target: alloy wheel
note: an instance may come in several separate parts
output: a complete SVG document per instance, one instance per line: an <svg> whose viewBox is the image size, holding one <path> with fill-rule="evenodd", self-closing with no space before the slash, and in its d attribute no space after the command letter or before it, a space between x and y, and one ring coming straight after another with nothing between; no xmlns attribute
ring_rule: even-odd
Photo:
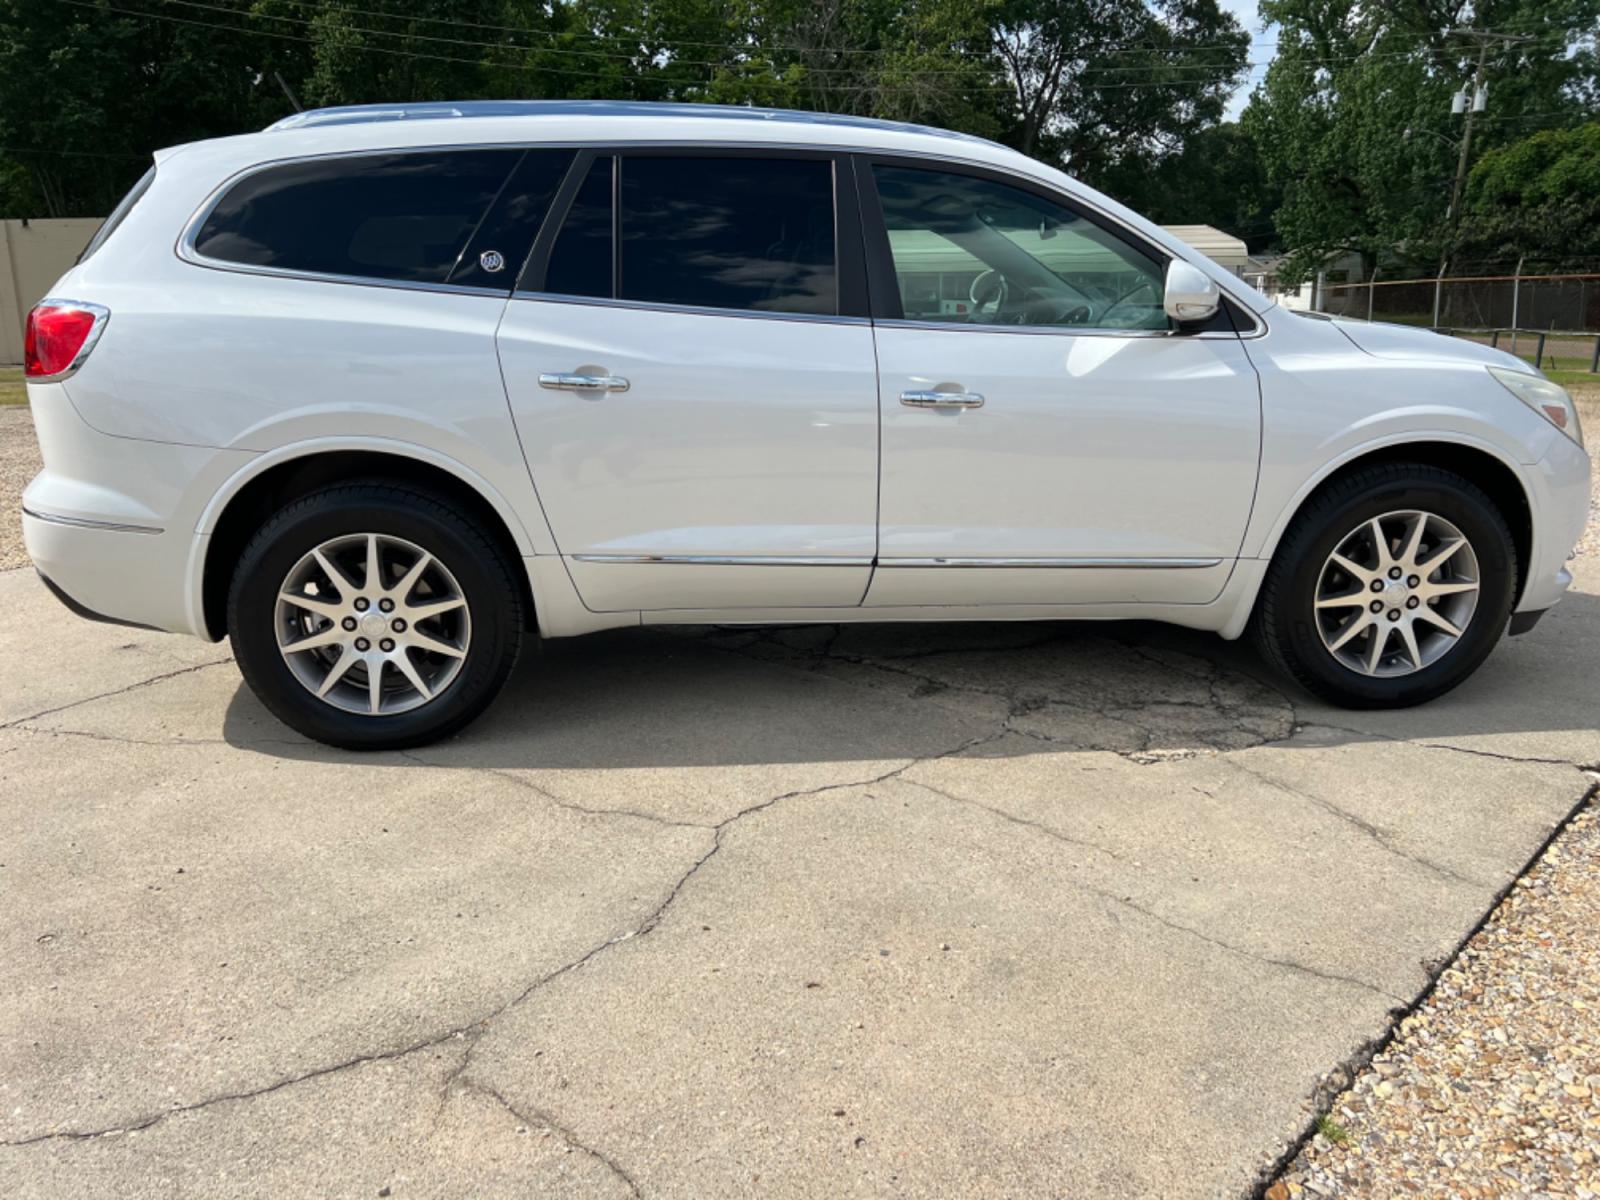
<svg viewBox="0 0 1600 1200"><path fill-rule="evenodd" d="M1473 617L1479 597L1479 563L1471 543L1456 525L1436 514L1414 510L1390 512L1364 522L1341 539L1322 567L1316 587L1314 620L1326 650L1345 667L1363 675L1381 677L1406 676L1436 663L1459 643Z"/></svg>
<svg viewBox="0 0 1600 1200"><path fill-rule="evenodd" d="M409 541L374 532L330 538L303 556L289 572L279 590L274 616L277 645L291 672L307 690L331 706L356 715L387 716L410 711L437 699L458 677L470 646L471 624L466 598L451 572L431 554Z"/></svg>

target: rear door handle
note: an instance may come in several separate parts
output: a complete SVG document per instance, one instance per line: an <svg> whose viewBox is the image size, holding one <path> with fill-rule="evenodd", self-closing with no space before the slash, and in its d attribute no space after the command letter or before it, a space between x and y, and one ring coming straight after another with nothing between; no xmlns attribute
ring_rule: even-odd
<svg viewBox="0 0 1600 1200"><path fill-rule="evenodd" d="M584 392L626 392L630 385L628 379L618 376L559 373L540 373L539 378L540 386L548 389Z"/></svg>
<svg viewBox="0 0 1600 1200"><path fill-rule="evenodd" d="M984 406L984 395L973 392L954 392L909 390L901 392L900 401L904 406L924 408L978 408Z"/></svg>

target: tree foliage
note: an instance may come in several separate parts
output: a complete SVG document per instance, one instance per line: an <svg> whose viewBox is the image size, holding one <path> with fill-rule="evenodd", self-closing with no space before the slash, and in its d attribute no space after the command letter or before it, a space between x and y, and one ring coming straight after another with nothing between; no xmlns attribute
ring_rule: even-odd
<svg viewBox="0 0 1600 1200"><path fill-rule="evenodd" d="M1333 256L1357 251L1369 267L1384 255L1432 262L1456 249L1447 215L1463 119L1451 116L1451 95L1473 78L1479 43L1454 31L1468 25L1529 39L1514 45L1494 45L1486 56L1491 106L1475 123L1474 145L1480 152L1505 144L1539 125L1563 125L1593 112L1596 96L1595 32L1600 0L1481 0L1469 8L1462 0L1371 5L1352 0L1260 0L1261 16L1280 26L1278 54L1241 120L1259 149L1269 181L1284 193L1275 224L1292 254L1285 275L1305 274Z"/></svg>
<svg viewBox="0 0 1600 1200"><path fill-rule="evenodd" d="M1469 177L1461 239L1463 252L1487 260L1525 260L1546 270L1600 259L1600 121L1571 128L1541 132L1487 152L1473 167Z"/></svg>
<svg viewBox="0 0 1600 1200"><path fill-rule="evenodd" d="M106 212L161 146L260 128L290 110L280 79L307 105L513 97L630 99L772 105L937 124L1007 142L1096 183L1115 183L1136 206L1147 199L1151 171L1216 122L1242 72L1248 37L1215 0L350 0L0 0L0 208L8 215L92 215Z"/></svg>

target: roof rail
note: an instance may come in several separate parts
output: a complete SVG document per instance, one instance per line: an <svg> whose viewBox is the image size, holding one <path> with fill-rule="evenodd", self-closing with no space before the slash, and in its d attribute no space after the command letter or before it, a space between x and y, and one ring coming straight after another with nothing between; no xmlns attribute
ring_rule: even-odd
<svg viewBox="0 0 1600 1200"><path fill-rule="evenodd" d="M741 106L661 102L561 100L479 100L421 104L365 105L323 108L292 114L267 127L271 131L378 122L524 116L721 118L859 128L917 133L991 145L997 144L976 136L938 128L857 116Z"/></svg>

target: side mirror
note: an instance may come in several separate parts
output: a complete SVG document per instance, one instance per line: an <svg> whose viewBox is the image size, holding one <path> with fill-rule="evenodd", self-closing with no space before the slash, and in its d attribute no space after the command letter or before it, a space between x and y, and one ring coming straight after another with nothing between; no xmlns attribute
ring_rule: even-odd
<svg viewBox="0 0 1600 1200"><path fill-rule="evenodd" d="M1210 277L1188 262L1173 258L1166 271L1163 304L1165 313L1180 325L1202 322L1215 315L1221 301L1220 288Z"/></svg>

